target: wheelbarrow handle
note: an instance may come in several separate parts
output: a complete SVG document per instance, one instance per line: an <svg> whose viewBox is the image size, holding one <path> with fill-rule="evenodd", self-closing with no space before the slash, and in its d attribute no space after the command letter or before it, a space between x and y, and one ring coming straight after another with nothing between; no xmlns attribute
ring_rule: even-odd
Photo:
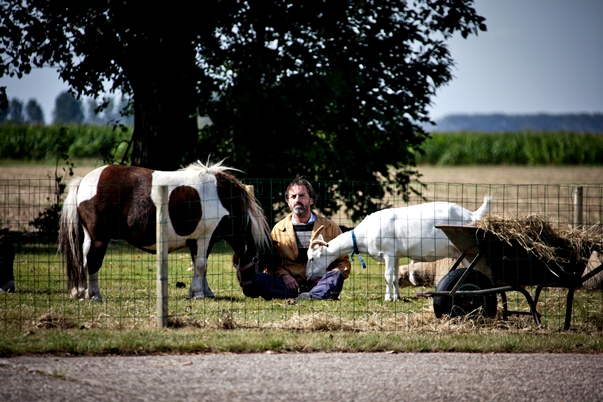
<svg viewBox="0 0 603 402"><path fill-rule="evenodd" d="M598 274L599 272L603 271L603 264L600 264L598 267L592 270L585 275L581 277L579 283L577 284L581 285L585 282L590 279L594 276Z"/></svg>

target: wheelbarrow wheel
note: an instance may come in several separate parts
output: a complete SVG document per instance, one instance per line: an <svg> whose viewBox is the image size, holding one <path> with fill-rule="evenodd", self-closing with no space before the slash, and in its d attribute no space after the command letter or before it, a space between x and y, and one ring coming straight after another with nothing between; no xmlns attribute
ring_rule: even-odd
<svg viewBox="0 0 603 402"><path fill-rule="evenodd" d="M481 294L483 295L467 296L454 295L454 297L446 296L434 296L433 301L434 311L437 318L447 315L451 317L461 316L478 312L487 317L493 317L496 315L497 303L496 293ZM468 291L485 290L494 287L488 277L482 273L474 270L468 276L465 281L457 291ZM436 291L451 291L465 271L465 268L457 269L451 271L441 279L436 288Z"/></svg>

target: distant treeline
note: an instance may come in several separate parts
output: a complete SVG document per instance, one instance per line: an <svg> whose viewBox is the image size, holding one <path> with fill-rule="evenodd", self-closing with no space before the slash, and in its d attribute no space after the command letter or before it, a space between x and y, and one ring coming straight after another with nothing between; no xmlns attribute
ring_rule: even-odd
<svg viewBox="0 0 603 402"><path fill-rule="evenodd" d="M528 130L535 131L564 131L580 133L591 133L598 134L603 133L603 114L599 113L591 114L584 113L585 114L543 114L521 115L492 114L474 115L461 115L463 114L450 115L436 121L437 125L426 127L428 131L435 132L450 132L467 131L490 132L511 132Z"/></svg>
<svg viewBox="0 0 603 402"><path fill-rule="evenodd" d="M525 132L493 133L463 132L461 133L434 133L422 146L426 154L417 157L419 163L445 165L496 164L537 165L603 165L603 135L584 134L563 132Z"/></svg>
<svg viewBox="0 0 603 402"><path fill-rule="evenodd" d="M426 154L417 156L417 163L446 165L487 164L544 165L603 165L603 135L584 134L564 132L525 132L494 133L480 132L435 133L422 145ZM5 125L0 125L0 158L29 161L44 160L53 160L65 153L72 158L88 158L120 161L127 148L127 143L131 137L131 129L124 131L107 126L88 125L58 126Z"/></svg>

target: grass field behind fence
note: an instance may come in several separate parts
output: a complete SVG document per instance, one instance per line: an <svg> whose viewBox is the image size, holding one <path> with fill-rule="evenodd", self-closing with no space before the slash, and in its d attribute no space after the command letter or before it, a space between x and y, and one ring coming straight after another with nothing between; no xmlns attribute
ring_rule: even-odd
<svg viewBox="0 0 603 402"><path fill-rule="evenodd" d="M186 249L169 255L169 303L170 325L209 328L227 327L242 328L341 328L355 330L409 330L444 325L434 317L430 299L417 298L416 291L433 289L402 288L402 302L392 303L383 301L385 289L384 266L364 255L369 267L364 271L356 260L339 302L317 302L291 305L285 301L244 298L231 263L232 251L222 242L209 256L208 282L216 295L216 299L188 300L188 291L192 275L190 257ZM104 298L102 304L69 300L64 269L54 243L18 244L15 265L17 294L0 294L0 326L19 330L40 327L66 326L70 327L140 329L156 327L156 264L154 255L145 253L119 241L113 241L109 249L99 275L101 292ZM451 201L474 211L480 206L486 193L493 194L491 213L511 219L535 213L552 217L560 225L573 224L573 185L490 185L429 183L422 190L426 201ZM0 180L0 208L3 224L14 230L31 229L29 223L47 204L46 197L52 193L52 181L42 180ZM579 291L575 301L572 328L600 329L603 305L599 292ZM539 301L539 311L544 314L543 323L547 328L563 328L566 290L548 289ZM583 189L583 215L585 224L598 226L603 220L603 187L586 185ZM509 296L511 310L528 311L524 297L513 291ZM524 316L506 324L515 327L531 325ZM340 224L352 225L343 212L332 218ZM409 204L423 203L423 198L411 197ZM394 207L407 205L400 200L390 199Z"/></svg>
<svg viewBox="0 0 603 402"><path fill-rule="evenodd" d="M190 257L186 250L169 254L169 326L177 328L239 329L338 330L365 331L413 331L436 330L450 325L449 318L435 319L430 300L416 296L416 292L428 288L408 287L400 289L402 300L398 302L383 302L385 287L384 266L367 257L368 269L362 269L357 259L353 262L352 271L345 284L339 301L314 301L295 303L285 300L269 300L246 298L242 293L231 263L232 251L221 242L209 258L208 281L216 297L190 301L188 294L192 276ZM144 253L122 242L112 242L99 276L103 302L78 301L69 298L63 268L52 244L18 245L15 262L16 294L0 294L0 330L10 332L52 328L65 329L101 329L144 330L156 327L156 261L154 255ZM574 302L572 331L592 331L602 329L603 300L600 291L577 290ZM564 326L566 289L545 289L537 306L545 329L558 329ZM478 318L477 325L518 330L535 327L529 316L518 316L502 321L502 304L498 302L498 316L494 319ZM509 309L529 312L525 298L517 292L508 292Z"/></svg>
<svg viewBox="0 0 603 402"><path fill-rule="evenodd" d="M72 300L68 295L64 270L55 243L18 243L15 264L17 293L0 295L0 355L57 351L76 353L139 353L164 351L231 351L288 350L311 351L317 350L374 351L403 347L407 350L522 351L603 351L603 297L601 291L577 290L574 304L570 337L559 335L565 320L565 289L544 289L537 308L542 315L543 329L537 329L529 316L502 318L502 304L498 301L498 315L494 319L462 317L436 319L429 299L417 297L416 292L434 288L410 287L401 289L402 300L394 303L383 301L385 289L384 266L364 255L368 268L364 271L355 257L350 276L346 281L339 301L315 301L306 303L244 298L231 265L232 252L223 242L216 246L209 259L208 280L217 297L199 300L188 300L188 291L192 276L190 257L186 249L169 255L169 332L156 331L156 258L117 240L110 246L99 276L103 303ZM425 200L412 196L409 204L448 200L473 210L480 206L485 193L493 194L492 212L512 219L532 213L552 216L561 224L572 224L574 185L515 185L429 183L422 189ZM0 183L0 220L12 230L32 230L29 221L48 205L47 197L53 192L52 179L15 181L5 178ZM584 223L599 228L603 219L603 188L599 185L585 185L583 191ZM529 311L525 298L517 292L508 292L509 310ZM340 224L351 225L344 214L332 217ZM391 199L393 206L407 205L399 199Z"/></svg>

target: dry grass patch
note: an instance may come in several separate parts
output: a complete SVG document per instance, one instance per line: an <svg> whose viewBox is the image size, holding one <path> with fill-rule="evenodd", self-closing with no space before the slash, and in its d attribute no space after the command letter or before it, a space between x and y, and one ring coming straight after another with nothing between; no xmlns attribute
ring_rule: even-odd
<svg viewBox="0 0 603 402"><path fill-rule="evenodd" d="M63 330L77 328L77 324L75 320L69 318L58 316L54 312L50 312L41 315L35 322L34 325L36 329L56 329Z"/></svg>

